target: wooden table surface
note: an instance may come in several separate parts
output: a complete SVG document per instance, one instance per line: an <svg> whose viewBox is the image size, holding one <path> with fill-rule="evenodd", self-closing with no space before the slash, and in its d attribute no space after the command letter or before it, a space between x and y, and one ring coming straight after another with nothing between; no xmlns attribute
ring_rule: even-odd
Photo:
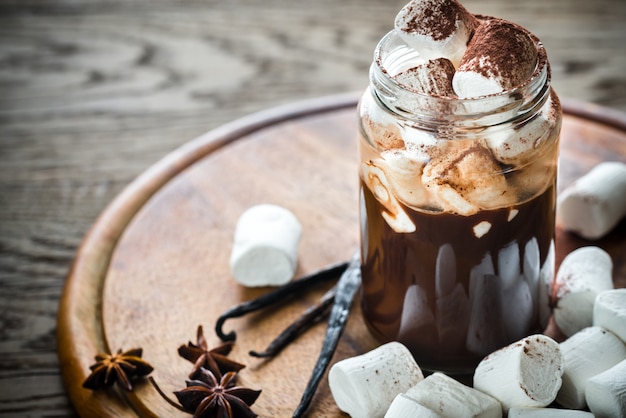
<svg viewBox="0 0 626 418"><path fill-rule="evenodd" d="M372 50L380 37L390 29L394 16L405 1L356 0L304 2L300 0L114 1L95 0L23 1L0 0L0 417L75 416L62 384L56 349L56 312L68 270L82 239L101 211L129 182L170 151L209 130L252 112L313 97L360 90L366 85ZM514 2L495 0L466 0L464 4L472 11L507 18L528 27L546 43L552 65L554 85L560 96L595 103L626 112L626 3L622 0L533 0Z"/></svg>

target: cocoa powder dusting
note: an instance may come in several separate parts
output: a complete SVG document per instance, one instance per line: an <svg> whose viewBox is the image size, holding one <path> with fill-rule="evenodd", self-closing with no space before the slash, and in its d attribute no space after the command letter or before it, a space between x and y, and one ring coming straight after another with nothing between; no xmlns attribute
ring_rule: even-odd
<svg viewBox="0 0 626 418"><path fill-rule="evenodd" d="M475 72L487 78L495 77L507 81L506 89L514 88L530 77L536 65L538 52L535 43L526 30L516 24L500 19L493 18L482 22L477 28L465 54L459 66L459 70Z"/></svg>
<svg viewBox="0 0 626 418"><path fill-rule="evenodd" d="M428 0L419 2L411 2L403 9L404 15L407 17L400 28L403 31L409 33L416 33L421 35L428 36L437 41L443 40L451 36L456 30L460 21L465 20L469 22L474 22L475 20L471 14L461 5L454 0Z"/></svg>

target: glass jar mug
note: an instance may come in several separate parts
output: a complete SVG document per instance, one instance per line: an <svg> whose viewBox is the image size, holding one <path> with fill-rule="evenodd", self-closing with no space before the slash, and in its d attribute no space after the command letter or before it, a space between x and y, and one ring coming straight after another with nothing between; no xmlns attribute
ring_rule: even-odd
<svg viewBox="0 0 626 418"><path fill-rule="evenodd" d="M554 275L554 242L557 163L561 113L560 102L550 86L550 69L543 46L537 41L538 63L532 76L514 90L473 99L431 96L418 93L395 81L394 76L415 64L416 53L391 31L378 44L370 72L370 85L359 102L360 201L362 277L361 303L364 319L370 330L381 342L396 340L406 345L423 369L457 373L469 373L486 354L544 328L549 316L548 291Z"/></svg>

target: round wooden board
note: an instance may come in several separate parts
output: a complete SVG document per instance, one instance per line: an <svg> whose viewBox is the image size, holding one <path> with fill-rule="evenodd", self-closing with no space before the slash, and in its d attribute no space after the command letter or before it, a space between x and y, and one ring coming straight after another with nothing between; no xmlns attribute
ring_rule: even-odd
<svg viewBox="0 0 626 418"><path fill-rule="evenodd" d="M245 209L259 203L274 203L291 209L303 223L303 236L299 250L298 276L339 261L348 260L358 243L356 124L356 93L303 102L259 113L214 130L171 153L131 183L103 212L82 243L69 275L59 309L58 326L59 355L68 394L80 415L105 417L122 416L187 416L167 404L149 384L139 384L133 393L123 394L124 401L109 392L92 392L81 387L97 352L143 347L143 357L156 367L153 376L166 393L183 388L191 364L178 356L177 347L195 339L197 325L203 325L210 347L220 343L213 330L217 317L229 307L262 294L269 289L244 289L230 277L228 262L235 222ZM259 350L326 291L330 283L263 312L227 321L225 331L236 330L239 336L230 357L247 365L240 373L240 384L263 391L252 409L262 417L289 417L296 407L318 355L326 326L320 323L299 338L274 359L265 362L246 355L250 349ZM603 160L626 161L626 115L593 105L564 101L559 190ZM622 222L609 236L593 244L557 229L557 263L572 249L589 244L602 246L612 255L615 263L614 276L617 287L626 287L626 222ZM376 346L361 321L359 307L356 302L333 361L362 353ZM324 378L311 406L310 417L340 417Z"/></svg>

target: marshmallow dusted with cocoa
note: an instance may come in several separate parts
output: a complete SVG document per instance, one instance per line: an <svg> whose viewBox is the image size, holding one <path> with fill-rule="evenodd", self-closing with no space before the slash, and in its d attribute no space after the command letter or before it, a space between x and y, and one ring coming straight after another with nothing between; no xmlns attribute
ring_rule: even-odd
<svg viewBox="0 0 626 418"><path fill-rule="evenodd" d="M473 31L478 24L476 17L469 12L459 3L453 0L413 0L405 5L397 15L395 21L395 28L399 35L411 46L417 50L423 59L447 58L457 67L459 63Z"/></svg>
<svg viewBox="0 0 626 418"><path fill-rule="evenodd" d="M453 79L453 88L457 95L462 98L479 97L494 94L513 89L520 85L531 76L535 68L537 60L537 50L535 43L526 30L515 24L501 19L489 19L482 22L477 28L471 40L456 72Z"/></svg>

